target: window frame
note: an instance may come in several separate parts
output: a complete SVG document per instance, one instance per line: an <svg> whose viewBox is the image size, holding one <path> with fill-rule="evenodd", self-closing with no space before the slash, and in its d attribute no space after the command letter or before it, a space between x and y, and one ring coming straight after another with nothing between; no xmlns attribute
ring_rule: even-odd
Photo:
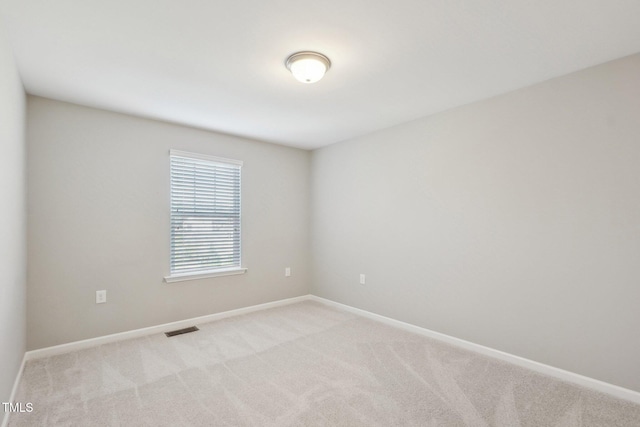
<svg viewBox="0 0 640 427"><path fill-rule="evenodd" d="M165 282L170 283L179 281L200 279L214 277L242 274L246 273L247 269L242 266L242 171L243 161L225 158L203 154L171 149L169 152L169 171L170 175L169 186L169 223L170 240L169 249L169 268L170 274L164 277ZM239 224L238 237L239 249L237 265L214 268L207 270L200 269L182 272L178 271L172 271L173 265L172 261L174 248L172 227L174 215L173 202L173 182L171 178L173 175L173 157L176 157L237 167L239 170L239 184L238 195L239 199L238 214L238 220Z"/></svg>

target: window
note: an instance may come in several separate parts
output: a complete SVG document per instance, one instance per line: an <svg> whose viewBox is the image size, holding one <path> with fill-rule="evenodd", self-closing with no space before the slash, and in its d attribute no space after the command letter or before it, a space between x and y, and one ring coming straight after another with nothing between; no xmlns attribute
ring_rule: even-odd
<svg viewBox="0 0 640 427"><path fill-rule="evenodd" d="M225 159L209 156L170 150L171 191L170 276L164 279L168 282L230 274L244 273L246 269L241 268L241 161Z"/></svg>

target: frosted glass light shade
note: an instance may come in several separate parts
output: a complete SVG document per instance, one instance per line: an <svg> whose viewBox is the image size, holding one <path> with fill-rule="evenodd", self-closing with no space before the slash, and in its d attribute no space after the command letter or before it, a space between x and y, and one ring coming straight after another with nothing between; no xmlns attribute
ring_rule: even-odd
<svg viewBox="0 0 640 427"><path fill-rule="evenodd" d="M286 66L298 81L309 84L319 81L330 67L331 63L327 57L321 54L314 52L298 52L289 57L286 62Z"/></svg>

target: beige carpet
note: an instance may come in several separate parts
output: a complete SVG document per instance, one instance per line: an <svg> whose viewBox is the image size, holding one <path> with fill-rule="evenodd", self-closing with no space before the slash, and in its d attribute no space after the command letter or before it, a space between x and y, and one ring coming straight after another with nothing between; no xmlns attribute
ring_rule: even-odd
<svg viewBox="0 0 640 427"><path fill-rule="evenodd" d="M31 414L12 414L9 426L386 426L640 426L640 406L558 381L511 365L450 346L314 302L304 302L200 325L201 331L170 338L160 334L28 362L19 388L17 402L33 402L34 410Z"/></svg>

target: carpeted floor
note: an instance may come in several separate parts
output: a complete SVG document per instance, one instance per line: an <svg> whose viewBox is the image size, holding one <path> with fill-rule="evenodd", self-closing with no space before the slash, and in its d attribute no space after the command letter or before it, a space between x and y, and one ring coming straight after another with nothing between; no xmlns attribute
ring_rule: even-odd
<svg viewBox="0 0 640 427"><path fill-rule="evenodd" d="M317 426L608 426L640 426L640 406L559 381L512 365L453 347L314 302L303 302L200 325L200 331L169 338L159 334L38 360L29 361L26 365L16 401L33 403L33 413L11 414L10 426Z"/></svg>

